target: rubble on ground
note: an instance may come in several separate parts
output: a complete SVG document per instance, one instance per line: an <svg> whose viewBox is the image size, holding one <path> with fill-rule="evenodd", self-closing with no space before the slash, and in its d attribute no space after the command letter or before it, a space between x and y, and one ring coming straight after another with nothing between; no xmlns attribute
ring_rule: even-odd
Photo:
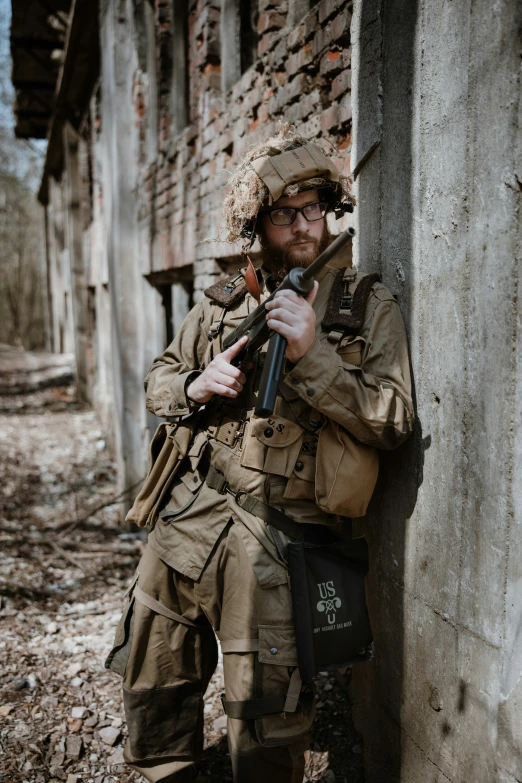
<svg viewBox="0 0 522 783"><path fill-rule="evenodd" d="M124 765L122 754L126 733L118 676L103 668L120 614L122 596L131 579L144 546L143 534L123 531L119 523L115 469L93 411L74 403L73 390L62 387L19 396L11 395L0 416L1 509L0 540L2 555L0 562L0 782L5 783L129 783L141 778ZM318 711L305 781L363 783L361 744L351 721L348 691L335 676L318 677ZM232 782L226 742L226 726L219 698L223 690L222 669L219 665L205 696L205 752L198 766L198 781Z"/></svg>

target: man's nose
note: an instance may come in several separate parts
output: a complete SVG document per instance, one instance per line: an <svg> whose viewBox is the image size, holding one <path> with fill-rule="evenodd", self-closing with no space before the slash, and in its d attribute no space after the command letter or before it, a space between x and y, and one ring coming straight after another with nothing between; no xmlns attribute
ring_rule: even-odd
<svg viewBox="0 0 522 783"><path fill-rule="evenodd" d="M294 233L301 232L308 232L308 222L304 216L301 212L297 212L296 217L292 225L292 230L293 228Z"/></svg>

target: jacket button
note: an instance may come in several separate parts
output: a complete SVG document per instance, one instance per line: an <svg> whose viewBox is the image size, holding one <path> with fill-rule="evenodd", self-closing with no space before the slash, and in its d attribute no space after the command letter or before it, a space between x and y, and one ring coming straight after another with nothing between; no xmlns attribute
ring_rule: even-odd
<svg viewBox="0 0 522 783"><path fill-rule="evenodd" d="M300 383L301 381L300 377L296 376L292 376L292 383L296 385Z"/></svg>
<svg viewBox="0 0 522 783"><path fill-rule="evenodd" d="M193 477L193 482L196 483L198 483L198 477L196 476Z"/></svg>
<svg viewBox="0 0 522 783"><path fill-rule="evenodd" d="M321 423L320 420L314 419L313 418L309 420L309 423L311 427L315 428L319 427L320 423Z"/></svg>
<svg viewBox="0 0 522 783"><path fill-rule="evenodd" d="M272 655L276 655L278 653L278 649L274 647L273 646L270 650L270 652Z"/></svg>
<svg viewBox="0 0 522 783"><path fill-rule="evenodd" d="M173 408L173 405L171 404L169 404L168 409L170 412Z"/></svg>
<svg viewBox="0 0 522 783"><path fill-rule="evenodd" d="M315 393L313 389L310 388L306 390L306 394L311 397L312 396L314 396L314 392Z"/></svg>
<svg viewBox="0 0 522 783"><path fill-rule="evenodd" d="M271 438L273 435L273 429L269 427L267 427L264 431L264 436L267 438Z"/></svg>
<svg viewBox="0 0 522 783"><path fill-rule="evenodd" d="M302 471L304 466L302 462L301 461L297 461L295 465L295 470L299 472Z"/></svg>

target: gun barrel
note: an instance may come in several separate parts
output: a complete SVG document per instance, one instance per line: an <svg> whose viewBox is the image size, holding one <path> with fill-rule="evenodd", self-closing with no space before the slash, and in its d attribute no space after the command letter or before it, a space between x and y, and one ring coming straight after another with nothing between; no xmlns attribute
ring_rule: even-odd
<svg viewBox="0 0 522 783"><path fill-rule="evenodd" d="M355 234L354 228L348 228L335 239L312 264L305 269L301 276L302 278L306 280L314 278L328 262L349 240L350 242Z"/></svg>

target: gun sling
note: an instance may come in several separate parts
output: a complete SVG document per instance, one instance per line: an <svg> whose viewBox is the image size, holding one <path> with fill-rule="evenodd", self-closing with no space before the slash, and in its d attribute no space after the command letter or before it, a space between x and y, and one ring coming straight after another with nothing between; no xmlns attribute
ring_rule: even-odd
<svg viewBox="0 0 522 783"><path fill-rule="evenodd" d="M330 544L339 540L333 533L322 525L304 524L297 523L283 512L265 503L251 494L243 491L236 492L232 491L224 475L210 465L205 481L207 485L222 494L228 493L233 495L238 505L248 512L262 519L269 525L292 538L305 542L315 544Z"/></svg>

